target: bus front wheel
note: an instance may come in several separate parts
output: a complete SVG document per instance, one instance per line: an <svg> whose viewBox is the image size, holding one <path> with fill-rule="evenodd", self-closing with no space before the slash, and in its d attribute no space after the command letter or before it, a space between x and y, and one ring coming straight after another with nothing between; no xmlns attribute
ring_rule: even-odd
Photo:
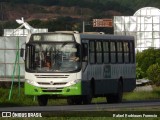
<svg viewBox="0 0 160 120"><path fill-rule="evenodd" d="M41 96L36 97L38 98L38 102L39 106L46 106L48 102L48 97L43 95Z"/></svg>
<svg viewBox="0 0 160 120"><path fill-rule="evenodd" d="M67 101L68 105L74 105L74 99L72 98L67 98Z"/></svg>
<svg viewBox="0 0 160 120"><path fill-rule="evenodd" d="M93 88L94 87L90 88L90 90L89 94L82 97L83 104L91 104L93 95Z"/></svg>
<svg viewBox="0 0 160 120"><path fill-rule="evenodd" d="M87 96L83 96L83 104L91 104L92 98L92 96L90 95L85 95Z"/></svg>

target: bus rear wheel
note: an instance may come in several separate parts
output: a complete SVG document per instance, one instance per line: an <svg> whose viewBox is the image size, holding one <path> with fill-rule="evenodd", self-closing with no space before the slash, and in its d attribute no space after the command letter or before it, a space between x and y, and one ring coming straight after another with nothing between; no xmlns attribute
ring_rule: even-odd
<svg viewBox="0 0 160 120"><path fill-rule="evenodd" d="M121 81L119 81L118 84L118 89L116 90L118 90L116 94L112 94L107 96L107 102L110 103L121 103L122 102L123 92L123 85Z"/></svg>
<svg viewBox="0 0 160 120"><path fill-rule="evenodd" d="M48 102L48 97L44 95L39 96L36 98L38 98L38 102L39 106L46 106Z"/></svg>
<svg viewBox="0 0 160 120"><path fill-rule="evenodd" d="M67 98L67 101L68 105L74 105L74 99L72 98Z"/></svg>
<svg viewBox="0 0 160 120"><path fill-rule="evenodd" d="M78 105L82 104L82 98L80 97L69 97L71 98L67 98L67 103L70 105Z"/></svg>

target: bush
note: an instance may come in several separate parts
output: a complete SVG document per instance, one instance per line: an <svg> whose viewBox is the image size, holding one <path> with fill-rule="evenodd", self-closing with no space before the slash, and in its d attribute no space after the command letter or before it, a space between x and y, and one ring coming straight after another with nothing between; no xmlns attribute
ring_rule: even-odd
<svg viewBox="0 0 160 120"><path fill-rule="evenodd" d="M160 85L160 66L157 62L157 64L154 64L149 67L147 71L147 76L149 80L153 80L151 81L158 86Z"/></svg>
<svg viewBox="0 0 160 120"><path fill-rule="evenodd" d="M148 68L152 65L157 63L160 64L160 57L159 59L160 54L160 50L158 49L150 48L141 52L137 52L136 57L136 61L138 65L137 67L141 68L142 72L144 73L142 77L144 78L147 77L147 73L146 72Z"/></svg>
<svg viewBox="0 0 160 120"><path fill-rule="evenodd" d="M136 64L136 79L142 79L144 75L144 73L140 67L139 68L138 64Z"/></svg>

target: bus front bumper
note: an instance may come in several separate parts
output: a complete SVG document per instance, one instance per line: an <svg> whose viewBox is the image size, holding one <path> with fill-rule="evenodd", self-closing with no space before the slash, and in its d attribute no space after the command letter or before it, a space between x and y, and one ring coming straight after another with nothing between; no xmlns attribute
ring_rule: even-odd
<svg viewBox="0 0 160 120"><path fill-rule="evenodd" d="M25 83L25 94L28 95L37 95L35 96L42 95L54 95L65 96L80 95L82 94L81 82L79 82L71 86L62 88L56 88L58 89L52 88L46 88L45 86L45 88L34 86L26 82Z"/></svg>

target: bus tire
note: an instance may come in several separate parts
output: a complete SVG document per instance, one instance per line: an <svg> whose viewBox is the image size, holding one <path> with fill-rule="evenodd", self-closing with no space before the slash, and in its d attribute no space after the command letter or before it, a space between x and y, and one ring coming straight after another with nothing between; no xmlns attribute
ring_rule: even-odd
<svg viewBox="0 0 160 120"><path fill-rule="evenodd" d="M123 86L122 81L119 81L118 84L118 89L116 90L118 90L116 94L112 94L107 96L107 102L110 103L121 103L122 102L123 92Z"/></svg>
<svg viewBox="0 0 160 120"><path fill-rule="evenodd" d="M48 97L44 95L36 97L38 98L38 102L39 106L46 106L48 102Z"/></svg>
<svg viewBox="0 0 160 120"><path fill-rule="evenodd" d="M67 101L68 105L74 105L75 101L74 98L67 98Z"/></svg>
<svg viewBox="0 0 160 120"><path fill-rule="evenodd" d="M79 97L75 99L75 104L77 105L81 105L83 100L81 99L83 98Z"/></svg>
<svg viewBox="0 0 160 120"><path fill-rule="evenodd" d="M88 95L84 95L82 99L83 99L83 104L91 104L92 99L93 95L93 89L92 91L93 87L92 85L89 90L89 94Z"/></svg>
<svg viewBox="0 0 160 120"><path fill-rule="evenodd" d="M90 82L90 92L93 97L95 93L95 81L93 77Z"/></svg>
<svg viewBox="0 0 160 120"><path fill-rule="evenodd" d="M83 96L83 104L91 104L92 99L92 95L85 95L87 96Z"/></svg>
<svg viewBox="0 0 160 120"><path fill-rule="evenodd" d="M75 105L73 104L78 105L82 104L82 97L78 97L80 96L76 97L67 98L67 103L70 105Z"/></svg>

